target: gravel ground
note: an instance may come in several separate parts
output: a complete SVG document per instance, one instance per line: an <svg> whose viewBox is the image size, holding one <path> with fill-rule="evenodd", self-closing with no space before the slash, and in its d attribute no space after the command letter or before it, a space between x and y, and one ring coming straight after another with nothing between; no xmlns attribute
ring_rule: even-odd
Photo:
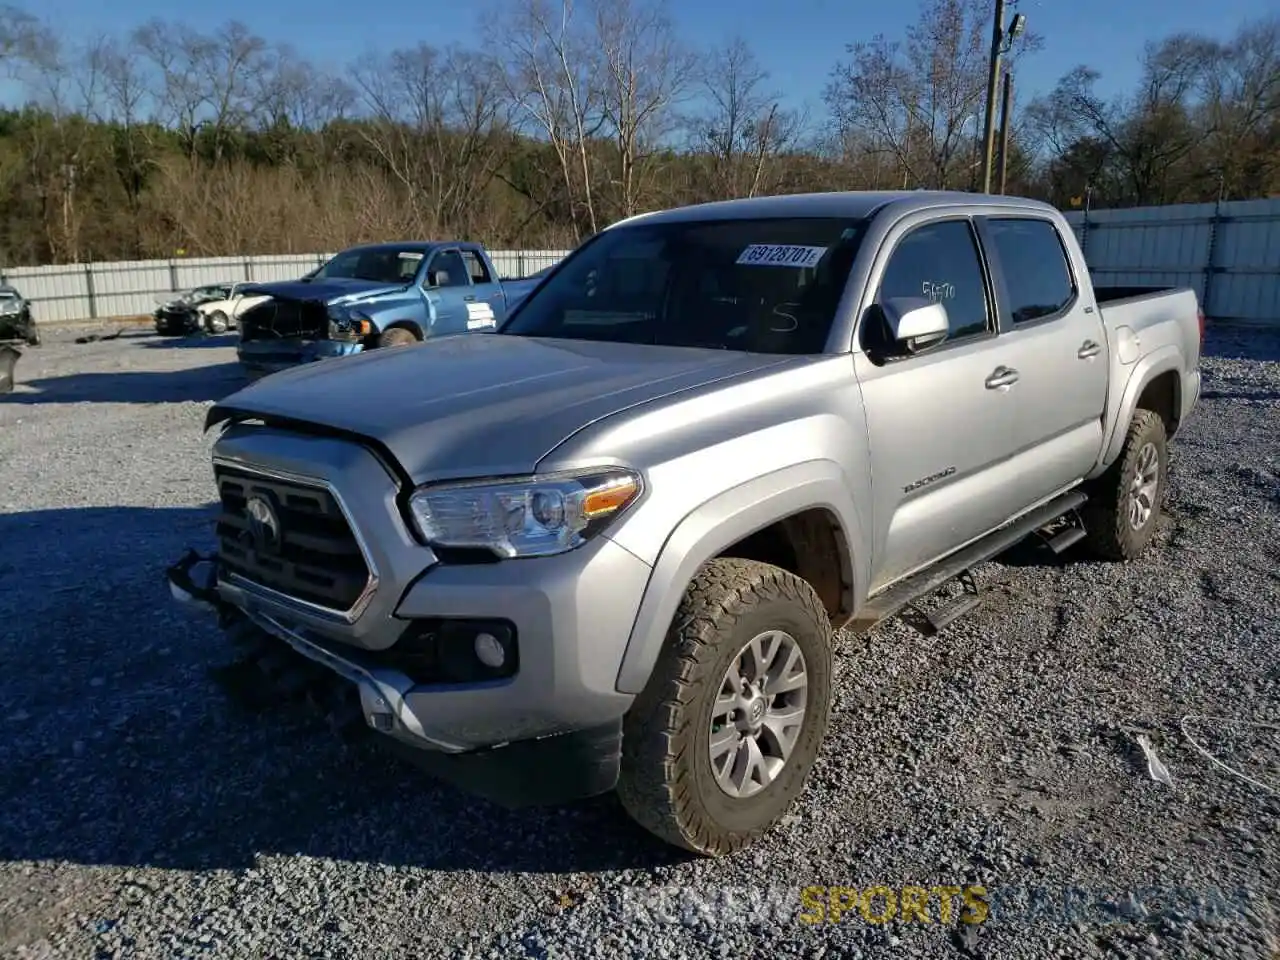
<svg viewBox="0 0 1280 960"><path fill-rule="evenodd" d="M1203 403L1174 446L1169 514L1150 554L1126 566L1047 560L1025 549L979 570L988 601L938 638L922 639L897 622L840 647L833 729L807 791L787 823L755 848L719 861L691 860L648 839L609 796L562 809L509 812L466 797L360 742L346 747L301 719L246 717L219 694L206 669L226 656L213 626L170 602L161 571L189 545L209 546L213 491L201 418L209 402L243 384L227 340L167 341L139 334L83 346L54 330L19 362L19 391L0 399L0 719L0 955L15 957L615 957L1090 957L1280 957L1280 736L1280 703L1280 337L1210 331ZM944 919L932 895L927 916L873 923L853 904L859 890L984 886L989 916L977 926ZM1152 779L1135 740L1143 731L1172 776L1172 786ZM820 924L802 923L801 887L814 886ZM888 909L880 894L861 905L873 920ZM826 904L850 904L837 924Z"/></svg>

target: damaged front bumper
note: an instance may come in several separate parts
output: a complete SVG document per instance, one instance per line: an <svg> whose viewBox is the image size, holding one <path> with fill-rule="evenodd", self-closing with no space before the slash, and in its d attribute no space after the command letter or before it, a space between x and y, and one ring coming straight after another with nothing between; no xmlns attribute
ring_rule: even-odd
<svg viewBox="0 0 1280 960"><path fill-rule="evenodd" d="M293 367L305 363L361 353L364 345L358 341L348 342L326 339L267 339L261 340L241 341L237 348L237 356L242 366L251 374L264 375Z"/></svg>
<svg viewBox="0 0 1280 960"><path fill-rule="evenodd" d="M224 629L245 620L323 671L327 677L340 678L356 688L364 725L380 734L382 744L432 775L500 805L510 807L561 803L605 793L615 786L620 768L622 717L573 731L482 746L443 733L422 715L423 689L404 673L378 664L375 652L342 645L264 611L243 608L227 601L218 590L218 558L191 551L166 571L170 594L179 602L212 610ZM195 567L207 565L204 577L194 576ZM275 699L284 701L288 697L283 687ZM408 702L417 698L417 710Z"/></svg>

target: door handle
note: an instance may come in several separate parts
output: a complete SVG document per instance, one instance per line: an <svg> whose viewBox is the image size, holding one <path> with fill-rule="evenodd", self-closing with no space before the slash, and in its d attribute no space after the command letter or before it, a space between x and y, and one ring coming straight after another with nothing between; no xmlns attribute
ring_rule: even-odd
<svg viewBox="0 0 1280 960"><path fill-rule="evenodd" d="M1090 340L1086 340L1081 346L1077 354L1078 358L1083 359L1089 359L1099 354L1101 350L1099 344Z"/></svg>
<svg viewBox="0 0 1280 960"><path fill-rule="evenodd" d="M999 389L1009 386L1018 381L1019 375L1016 370L1003 366L999 366L988 377L985 381L985 385L987 389Z"/></svg>
<svg viewBox="0 0 1280 960"><path fill-rule="evenodd" d="M462 299L466 302L474 302L477 298L473 293L468 295L464 295Z"/></svg>

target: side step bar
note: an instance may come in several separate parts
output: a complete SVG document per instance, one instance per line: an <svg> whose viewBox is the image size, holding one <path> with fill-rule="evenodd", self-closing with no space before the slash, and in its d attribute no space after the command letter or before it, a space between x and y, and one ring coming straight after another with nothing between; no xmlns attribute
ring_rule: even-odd
<svg viewBox="0 0 1280 960"><path fill-rule="evenodd" d="M996 556L1053 521L1076 510L1086 502L1087 496L1079 490L1071 490L941 560L937 564L909 577L870 599L863 609L846 625L846 629L863 632L912 605L918 600L934 592L950 580L960 578L967 593L927 617L935 630L939 630L974 608L979 602L977 586L968 572L971 568ZM1068 528L1050 543L1055 553L1060 553L1083 537L1083 530Z"/></svg>

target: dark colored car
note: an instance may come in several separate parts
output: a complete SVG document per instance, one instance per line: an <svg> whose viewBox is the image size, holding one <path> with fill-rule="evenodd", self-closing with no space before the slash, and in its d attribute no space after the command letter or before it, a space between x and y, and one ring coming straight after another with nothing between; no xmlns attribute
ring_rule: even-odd
<svg viewBox="0 0 1280 960"><path fill-rule="evenodd" d="M0 284L0 394L7 394L13 390L15 383L14 367L22 354L19 344L40 346L40 337L32 316L30 304L15 288L7 284Z"/></svg>
<svg viewBox="0 0 1280 960"><path fill-rule="evenodd" d="M31 310L31 304L12 285L4 284L0 286L0 341L11 340L20 340L32 346L39 346L40 339Z"/></svg>

